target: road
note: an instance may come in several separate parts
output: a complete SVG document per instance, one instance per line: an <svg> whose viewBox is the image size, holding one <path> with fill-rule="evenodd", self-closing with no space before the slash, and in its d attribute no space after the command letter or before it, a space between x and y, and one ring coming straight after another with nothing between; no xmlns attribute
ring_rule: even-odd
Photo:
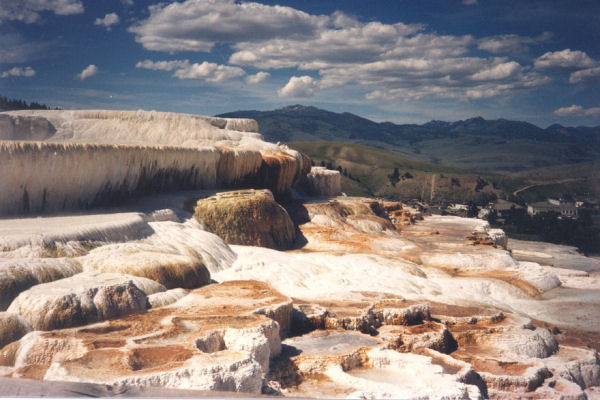
<svg viewBox="0 0 600 400"><path fill-rule="evenodd" d="M532 184L522 187L518 189L513 192L513 195L516 196L521 192L534 187L565 183L571 182L582 181L586 179L584 178L566 178L568 179L556 180L548 182Z"/></svg>

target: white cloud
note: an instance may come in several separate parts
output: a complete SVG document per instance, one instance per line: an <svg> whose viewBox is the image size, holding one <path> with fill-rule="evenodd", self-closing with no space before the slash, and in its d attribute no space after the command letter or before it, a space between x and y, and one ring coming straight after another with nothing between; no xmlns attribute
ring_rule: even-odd
<svg viewBox="0 0 600 400"><path fill-rule="evenodd" d="M242 76L245 74L244 70L238 67L235 67L206 62L200 64L196 63L187 65L181 68L176 70L173 76L182 79L202 79L211 82L219 83Z"/></svg>
<svg viewBox="0 0 600 400"><path fill-rule="evenodd" d="M132 0L121 0L121 2L123 5L124 6L129 7L134 5L134 1Z"/></svg>
<svg viewBox="0 0 600 400"><path fill-rule="evenodd" d="M559 116L568 116L581 115L583 111L583 107L574 104L568 107L563 107L558 109L554 111L554 115L555 114Z"/></svg>
<svg viewBox="0 0 600 400"><path fill-rule="evenodd" d="M149 6L150 16L129 29L136 35L136 40L149 50L164 51L210 51L215 43L220 42L232 43L233 42L263 40L275 37L285 38L296 37L310 37L327 24L329 17L312 15L293 8L281 6L270 6L252 2L237 3L233 0L188 0L180 3L160 4Z"/></svg>
<svg viewBox="0 0 600 400"><path fill-rule="evenodd" d="M539 69L560 68L586 68L594 66L598 64L584 52L576 50L565 49L565 50L553 52L548 52L537 58L534 62L535 68Z"/></svg>
<svg viewBox="0 0 600 400"><path fill-rule="evenodd" d="M157 61L145 60L137 63L135 68L140 68L153 70L170 71L176 69L180 69L188 67L190 66L189 60L183 60L161 61Z"/></svg>
<svg viewBox="0 0 600 400"><path fill-rule="evenodd" d="M35 75L36 71L30 67L29 66L24 68L14 67L8 71L2 72L1 77L2 78L6 78L10 76L21 77L32 77Z"/></svg>
<svg viewBox="0 0 600 400"><path fill-rule="evenodd" d="M473 5L478 4L478 0L462 0L462 3L465 5Z"/></svg>
<svg viewBox="0 0 600 400"><path fill-rule="evenodd" d="M542 43L552 38L553 34L549 32L545 32L535 38L522 36L511 34L499 35L483 38L478 40L477 49L484 50L493 53L504 53L525 52L529 45Z"/></svg>
<svg viewBox="0 0 600 400"><path fill-rule="evenodd" d="M299 71L278 92L280 96L304 96L314 94L316 89L326 89L349 85L367 94L366 98L415 98L427 96L442 98L470 99L506 95L519 90L526 90L548 83L550 79L506 57L485 57L469 55L475 47L493 52L548 40L549 34L545 33L535 38L507 35L491 37L486 41L478 40L471 35L455 36L428 32L425 26L418 24L363 22L352 16L339 12L327 16L311 15L289 7L269 6L253 3L237 3L232 0L188 0L180 3L162 4L150 7L150 17L129 29L146 49L173 52L182 50L208 52L217 43L228 45L233 51L227 64L252 67L264 71L293 67ZM138 62L140 68L175 70L174 76L182 79L192 77L205 79L202 67L148 64L142 67ZM242 69L229 72L237 76L243 75ZM253 75L245 78L250 83L259 77ZM319 74L318 83L311 77Z"/></svg>
<svg viewBox="0 0 600 400"><path fill-rule="evenodd" d="M96 65L90 64L80 73L76 76L78 79L83 80L90 77L95 75L98 73L98 69Z"/></svg>
<svg viewBox="0 0 600 400"><path fill-rule="evenodd" d="M249 84L255 84L259 83L263 81L270 76L270 73L262 71L252 75L250 75L245 78L245 82Z"/></svg>
<svg viewBox="0 0 600 400"><path fill-rule="evenodd" d="M519 63L512 61L503 63L492 66L490 68L484 69L472 75L471 78L475 80L499 80L508 78L514 76L522 71L522 67Z"/></svg>
<svg viewBox="0 0 600 400"><path fill-rule="evenodd" d="M570 83L577 83L600 78L600 66L594 67L578 71L571 73L569 80Z"/></svg>
<svg viewBox="0 0 600 400"><path fill-rule="evenodd" d="M14 0L0 0L0 22L3 20L15 20L27 23L33 23L39 21L41 12L52 12L58 15L70 15L83 13L84 9L82 3L78 0L22 0L18 1Z"/></svg>
<svg viewBox="0 0 600 400"><path fill-rule="evenodd" d="M173 77L180 79L202 79L208 82L214 82L219 83L245 75L245 71L242 68L206 62L200 63L191 63L187 60L155 61L145 60L137 63L135 67L159 71L175 71Z"/></svg>
<svg viewBox="0 0 600 400"><path fill-rule="evenodd" d="M96 25L101 25L105 27L109 30L112 25L119 23L119 16L115 13L108 13L102 18L96 18L95 22L93 23Z"/></svg>
<svg viewBox="0 0 600 400"><path fill-rule="evenodd" d="M301 77L292 76L286 85L278 90L278 95L281 97L309 97L313 95L315 90L318 86L316 81L312 77L304 75L306 76L299 76Z"/></svg>
<svg viewBox="0 0 600 400"><path fill-rule="evenodd" d="M555 114L562 117L587 116L596 118L600 118L600 107L594 107L585 109L582 106L574 104L568 107L563 107L558 109L554 111L554 115Z"/></svg>
<svg viewBox="0 0 600 400"><path fill-rule="evenodd" d="M340 11L335 11L332 15L332 23L334 27L338 28L359 27L361 24L356 17L352 16Z"/></svg>

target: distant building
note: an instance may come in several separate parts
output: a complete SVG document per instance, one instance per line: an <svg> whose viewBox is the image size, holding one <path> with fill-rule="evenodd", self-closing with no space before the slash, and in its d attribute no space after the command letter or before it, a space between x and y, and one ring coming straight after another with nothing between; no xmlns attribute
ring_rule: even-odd
<svg viewBox="0 0 600 400"><path fill-rule="evenodd" d="M511 209L522 209L523 207L516 203L512 202L506 200L498 199L495 203L491 204L490 209L495 211L498 218L503 219L508 218Z"/></svg>
<svg viewBox="0 0 600 400"><path fill-rule="evenodd" d="M468 211L469 207L469 206L465 204L455 203L454 203L447 207L448 212L449 211L454 211L456 212L460 211L464 211L464 212Z"/></svg>
<svg viewBox="0 0 600 400"><path fill-rule="evenodd" d="M547 198L549 199L547 199L548 203L549 203L556 206L567 205L572 205L573 203L564 199Z"/></svg>
<svg viewBox="0 0 600 400"><path fill-rule="evenodd" d="M560 199L547 199L549 201L532 203L527 206L527 211L529 215L534 216L540 213L552 212L560 214L562 217L573 218L578 218L578 209L574 203L570 202Z"/></svg>

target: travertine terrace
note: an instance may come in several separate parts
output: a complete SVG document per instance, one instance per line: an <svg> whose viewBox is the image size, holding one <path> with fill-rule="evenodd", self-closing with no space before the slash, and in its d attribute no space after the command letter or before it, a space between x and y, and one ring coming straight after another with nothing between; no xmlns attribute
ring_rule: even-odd
<svg viewBox="0 0 600 400"><path fill-rule="evenodd" d="M277 195L285 194L297 178L308 173L310 167L309 160L296 151L263 141L257 130L256 122L251 120L212 118L181 114L135 111L26 111L0 113L0 188L3 194L0 200L0 215L63 211L117 203L122 199L137 195L187 189L251 186L269 188Z"/></svg>
<svg viewBox="0 0 600 400"><path fill-rule="evenodd" d="M571 248L509 240L482 220L440 216L422 217L400 203L338 196L339 173L310 168L310 159L292 149L262 141L255 122L152 112L78 111L0 113L0 222L0 395L39 395L45 382L83 395L206 396L205 390L331 398L587 398L599 394L600 304L600 260L578 254ZM97 208L109 204L119 208Z"/></svg>

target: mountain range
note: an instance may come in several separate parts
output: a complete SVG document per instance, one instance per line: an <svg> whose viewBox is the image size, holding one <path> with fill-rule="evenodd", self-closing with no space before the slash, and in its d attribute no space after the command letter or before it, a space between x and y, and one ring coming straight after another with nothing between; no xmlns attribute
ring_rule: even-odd
<svg viewBox="0 0 600 400"><path fill-rule="evenodd" d="M258 121L260 131L268 141L293 142L329 141L334 142L350 142L379 148L420 161L456 167L472 171L492 172L504 174L538 168L600 160L600 127L566 127L555 124L544 129L526 122L503 119L489 120L479 117L453 122L438 121L434 120L423 124L397 124L390 122L377 122L349 113L337 113L310 106L293 105L270 111L237 111L219 115L220 117L241 118L251 118Z"/></svg>

